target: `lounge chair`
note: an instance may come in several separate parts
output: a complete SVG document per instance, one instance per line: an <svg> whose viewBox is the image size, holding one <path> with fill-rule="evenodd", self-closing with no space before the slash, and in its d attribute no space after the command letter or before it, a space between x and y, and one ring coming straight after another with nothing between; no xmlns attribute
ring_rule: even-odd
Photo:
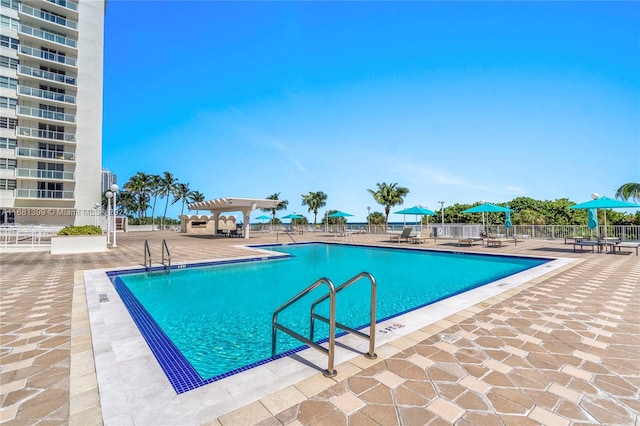
<svg viewBox="0 0 640 426"><path fill-rule="evenodd" d="M573 250L575 253L577 245L579 248L580 246L580 252L582 252L585 246L586 247L591 247L592 254L593 253L595 253L596 248L600 253L601 249L601 245L599 241L589 240L576 240L573 244Z"/></svg>
<svg viewBox="0 0 640 426"><path fill-rule="evenodd" d="M409 237L409 239L413 244L423 243L428 239L431 237L431 230L427 229L423 229L420 235L418 236Z"/></svg>
<svg viewBox="0 0 640 426"><path fill-rule="evenodd" d="M409 242L411 231L412 233L412 228L404 228L401 234L399 235L392 236L390 237L390 241L396 242L400 243L403 239L407 242Z"/></svg>
<svg viewBox="0 0 640 426"><path fill-rule="evenodd" d="M487 247L491 246L496 247L502 247L506 244L514 241L514 240L506 238L495 237L491 237L486 240L486 245Z"/></svg>
<svg viewBox="0 0 640 426"><path fill-rule="evenodd" d="M482 245L483 241L483 238L479 237L469 237L467 238L459 238L458 241L458 246L465 245L472 246L477 243Z"/></svg>
<svg viewBox="0 0 640 426"><path fill-rule="evenodd" d="M640 241L623 241L616 243L613 247L613 253L615 253L616 248L618 249L618 253L621 253L621 248L626 248L635 249L636 256L638 256L638 254L640 246Z"/></svg>

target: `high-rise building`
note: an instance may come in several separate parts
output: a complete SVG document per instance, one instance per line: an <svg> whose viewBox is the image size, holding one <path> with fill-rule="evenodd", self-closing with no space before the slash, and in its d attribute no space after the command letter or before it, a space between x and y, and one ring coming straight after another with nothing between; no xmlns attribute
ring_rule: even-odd
<svg viewBox="0 0 640 426"><path fill-rule="evenodd" d="M94 224L95 204L101 201L103 70L105 0L78 1L60 0L1 0L0 16L0 222L31 223L75 225Z"/></svg>
<svg viewBox="0 0 640 426"><path fill-rule="evenodd" d="M107 168L103 168L102 170L101 187L101 194L103 194L110 190L111 185L113 184L117 184L117 176Z"/></svg>

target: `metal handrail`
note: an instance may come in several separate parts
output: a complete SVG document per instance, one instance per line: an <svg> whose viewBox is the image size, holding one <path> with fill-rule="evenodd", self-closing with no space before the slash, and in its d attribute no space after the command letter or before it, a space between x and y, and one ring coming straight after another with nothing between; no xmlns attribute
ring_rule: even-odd
<svg viewBox="0 0 640 426"><path fill-rule="evenodd" d="M144 265L148 272L149 271L151 270L152 262L150 247L149 248L148 240L145 240L144 249ZM148 260L148 267L147 264L147 258Z"/></svg>
<svg viewBox="0 0 640 426"><path fill-rule="evenodd" d="M370 327L369 336L355 329L340 323L335 322L335 326L358 337L362 338L369 341L369 350L365 357L369 359L374 359L378 356L374 353L375 343L376 303L377 284L374 277L369 272L361 272L336 288L335 292L336 294L356 282L362 278L368 278L371 284L370 322ZM315 318L325 322L329 321L327 318L315 313L315 309L318 304L327 299L330 295L325 295L317 300L311 305L310 318L310 340L314 340Z"/></svg>
<svg viewBox="0 0 640 426"><path fill-rule="evenodd" d="M289 237L297 247L298 244L296 240L295 240L291 234L287 229L286 226L283 231L285 234L289 236ZM278 244L278 236L279 232L276 232L276 241Z"/></svg>
<svg viewBox="0 0 640 426"><path fill-rule="evenodd" d="M170 253L165 239L163 239L162 244L162 264L166 266L165 267L165 269L171 270L171 255ZM165 257L164 258L165 253L166 252L168 260L168 265L165 265Z"/></svg>
<svg viewBox="0 0 640 426"><path fill-rule="evenodd" d="M336 303L335 298L336 292L335 287L331 281L327 278L320 278L301 292L274 311L272 319L272 357L275 357L276 349L276 333L278 329L301 341L311 347L327 355L328 357L328 363L327 368L323 373L325 377L334 377L338 374L334 368L335 338L335 309ZM277 323L277 315L282 311L309 293L322 284L326 284L329 288L328 296L330 300L329 337L328 349L297 333L282 325Z"/></svg>

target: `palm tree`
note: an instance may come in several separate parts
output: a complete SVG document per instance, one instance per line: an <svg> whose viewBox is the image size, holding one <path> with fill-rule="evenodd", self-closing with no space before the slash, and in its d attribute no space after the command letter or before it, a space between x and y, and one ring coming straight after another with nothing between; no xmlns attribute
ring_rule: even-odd
<svg viewBox="0 0 640 426"><path fill-rule="evenodd" d="M191 191L188 183L177 183L173 192L174 198L171 204L175 204L176 202L181 201L182 202L181 211L181 215L185 214L184 213L184 207L185 203L189 200L189 198Z"/></svg>
<svg viewBox="0 0 640 426"><path fill-rule="evenodd" d="M134 193L129 191L120 191L117 196L116 215L124 215L128 216L132 213L137 213L139 205L136 197Z"/></svg>
<svg viewBox="0 0 640 426"><path fill-rule="evenodd" d="M132 194L136 199L137 208L136 209L136 213L138 218L142 217L143 213L148 208L148 198L147 194L149 183L149 175L142 172L138 172L127 181L122 187Z"/></svg>
<svg viewBox="0 0 640 426"><path fill-rule="evenodd" d="M187 202L190 203L202 202L205 201L205 195L202 193L198 191L191 191L188 195ZM196 210L196 214L198 214L199 210Z"/></svg>
<svg viewBox="0 0 640 426"><path fill-rule="evenodd" d="M263 208L262 211L271 213L272 217L272 221L270 222L274 223L275 221L276 211L280 210L284 210L286 209L288 205L288 201L286 200L282 200L273 208ZM267 199L272 200L279 200L280 193L275 193L269 196L265 198Z"/></svg>
<svg viewBox="0 0 640 426"><path fill-rule="evenodd" d="M154 198L152 208L152 229L155 229L155 208L157 199L159 192L160 185L162 178L158 175L148 175L148 189L151 196L152 194Z"/></svg>
<svg viewBox="0 0 640 426"><path fill-rule="evenodd" d="M314 216L314 228L316 227L318 210L323 207L326 206L327 194L321 191L316 192L310 192L306 195L302 194L302 205L309 205L308 212L313 212Z"/></svg>
<svg viewBox="0 0 640 426"><path fill-rule="evenodd" d="M175 194L176 186L178 184L178 180L174 177L172 173L165 171L160 179L160 183L158 189L158 195L162 198L166 198L164 213L161 222L161 228L164 229L164 221L166 217L166 214L169 203L169 199L171 195Z"/></svg>
<svg viewBox="0 0 640 426"><path fill-rule="evenodd" d="M384 182L382 183L377 183L377 190L367 189L367 190L379 204L385 206L385 226L388 226L388 218L390 213L391 207L402 204L409 191L409 189L405 187L401 187L396 183L388 184Z"/></svg>
<svg viewBox="0 0 640 426"><path fill-rule="evenodd" d="M625 200L629 200L631 198L636 202L640 202L640 183L627 183L619 187L615 195L616 198Z"/></svg>

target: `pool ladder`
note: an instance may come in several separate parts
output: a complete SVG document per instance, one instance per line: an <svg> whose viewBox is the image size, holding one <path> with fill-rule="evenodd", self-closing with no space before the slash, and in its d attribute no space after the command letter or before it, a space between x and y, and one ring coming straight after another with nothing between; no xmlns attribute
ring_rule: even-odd
<svg viewBox="0 0 640 426"><path fill-rule="evenodd" d="M162 258L161 262L164 267L164 271L170 272L171 268L171 255L167 244L165 238L162 241ZM145 240L144 247L144 265L147 272L150 272L152 268L152 258L148 240ZM167 263L165 263L165 252L167 257Z"/></svg>
<svg viewBox="0 0 640 426"><path fill-rule="evenodd" d="M328 367L323 373L325 377L335 377L337 372L334 368L335 344L335 331L336 327L354 335L369 341L369 349L365 356L370 359L374 359L378 356L374 353L375 343L376 287L375 279L369 272L361 272L336 288L330 279L324 277L319 279L274 311L272 319L272 358L276 353L276 331L280 330L328 356ZM336 321L336 296L339 292L363 278L369 278L371 290L369 336L357 330ZM307 338L277 322L278 314L318 287L326 283L329 292L312 303L310 313L310 336ZM329 323L328 349L314 342L315 319ZM317 305L329 298L329 318L316 314L315 309Z"/></svg>

